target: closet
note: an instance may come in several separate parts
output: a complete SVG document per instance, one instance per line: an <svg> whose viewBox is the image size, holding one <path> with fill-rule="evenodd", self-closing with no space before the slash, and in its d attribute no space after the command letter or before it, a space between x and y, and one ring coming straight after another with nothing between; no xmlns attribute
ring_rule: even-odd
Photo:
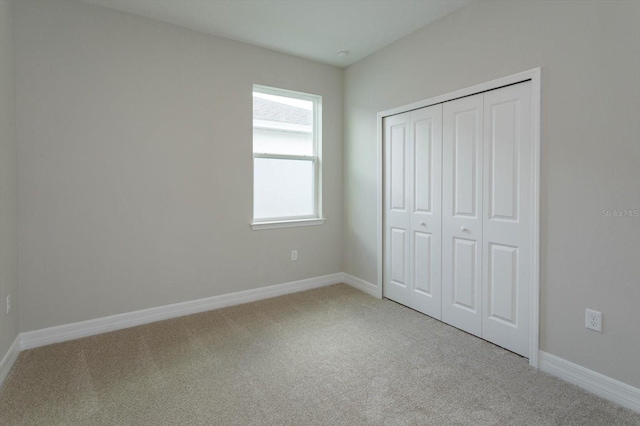
<svg viewBox="0 0 640 426"><path fill-rule="evenodd" d="M531 82L520 83L383 118L384 175L383 240L383 292L384 296L524 356L529 357L532 197Z"/></svg>

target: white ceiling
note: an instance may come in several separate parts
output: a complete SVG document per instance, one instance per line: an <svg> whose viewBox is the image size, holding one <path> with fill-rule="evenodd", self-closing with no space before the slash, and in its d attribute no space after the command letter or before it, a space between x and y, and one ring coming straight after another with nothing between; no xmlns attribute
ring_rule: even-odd
<svg viewBox="0 0 640 426"><path fill-rule="evenodd" d="M215 35L342 67L353 63L470 2L472 0L83 0L91 3L147 17ZM337 57L338 50L348 50L352 53L344 58Z"/></svg>

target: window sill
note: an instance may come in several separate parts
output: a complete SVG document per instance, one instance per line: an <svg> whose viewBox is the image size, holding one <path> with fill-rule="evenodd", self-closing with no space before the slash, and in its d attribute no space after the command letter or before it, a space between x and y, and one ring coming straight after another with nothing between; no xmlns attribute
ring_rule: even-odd
<svg viewBox="0 0 640 426"><path fill-rule="evenodd" d="M258 222L251 223L252 230L274 229L279 228L299 227L304 226L310 226L321 225L325 223L326 218L314 218L310 219L286 220L280 221Z"/></svg>

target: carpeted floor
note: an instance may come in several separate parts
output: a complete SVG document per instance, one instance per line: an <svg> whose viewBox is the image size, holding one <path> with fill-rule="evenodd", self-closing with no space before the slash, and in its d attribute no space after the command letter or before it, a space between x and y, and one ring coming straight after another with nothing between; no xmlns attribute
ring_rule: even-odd
<svg viewBox="0 0 640 426"><path fill-rule="evenodd" d="M0 393L0 425L34 424L121 425L337 425L640 425L640 415L585 392L576 387L530 368L525 359L388 300L378 300L342 284L161 322L22 352Z"/></svg>

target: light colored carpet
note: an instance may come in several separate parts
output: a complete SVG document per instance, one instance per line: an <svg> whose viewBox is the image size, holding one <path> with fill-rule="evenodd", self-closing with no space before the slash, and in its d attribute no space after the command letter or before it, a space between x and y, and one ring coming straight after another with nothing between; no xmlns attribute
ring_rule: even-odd
<svg viewBox="0 0 640 426"><path fill-rule="evenodd" d="M576 387L530 368L525 359L388 300L376 299L342 284L161 322L22 352L0 394L0 424L157 425L171 424L244 425L640 425L640 415L585 392Z"/></svg>

